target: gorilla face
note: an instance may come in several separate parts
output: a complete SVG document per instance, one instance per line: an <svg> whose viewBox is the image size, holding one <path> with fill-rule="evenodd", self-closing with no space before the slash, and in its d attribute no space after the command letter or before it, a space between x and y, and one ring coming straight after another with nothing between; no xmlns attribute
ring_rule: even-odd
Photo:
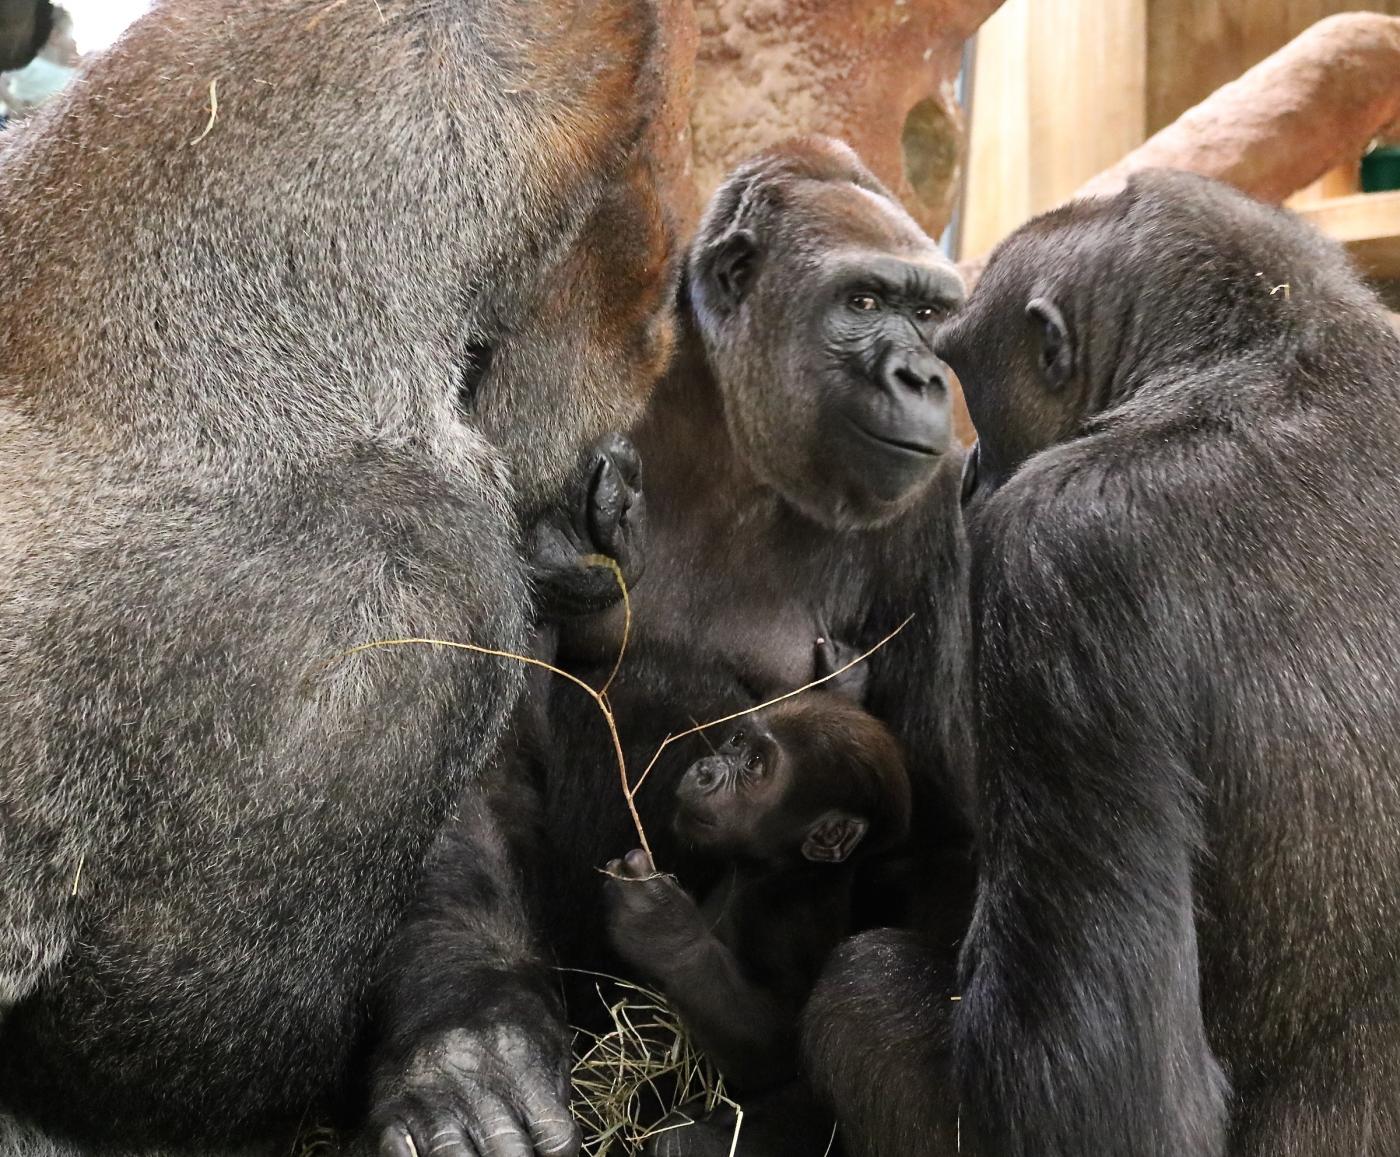
<svg viewBox="0 0 1400 1157"><path fill-rule="evenodd" d="M832 465L835 481L851 495L853 506L875 510L898 506L902 498L926 482L939 455L948 448L950 438L949 387L944 365L932 350L934 327L961 301L962 286L955 272L940 263L925 263L867 251L833 255L814 276L814 295L823 305L786 353L793 380L810 380L822 400L817 431L819 455Z"/></svg>
<svg viewBox="0 0 1400 1157"><path fill-rule="evenodd" d="M932 349L935 326L963 302L964 289L957 271L909 217L846 152L838 178L760 174L737 206L718 196L692 258L689 283L696 318L721 395L730 436L752 472L810 518L839 530L880 526L908 508L929 482L950 439L950 397L945 368Z"/></svg>

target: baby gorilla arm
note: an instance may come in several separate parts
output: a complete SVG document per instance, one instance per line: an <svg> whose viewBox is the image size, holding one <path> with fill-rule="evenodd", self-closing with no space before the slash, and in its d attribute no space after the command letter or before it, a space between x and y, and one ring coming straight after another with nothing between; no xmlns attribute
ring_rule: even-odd
<svg viewBox="0 0 1400 1157"><path fill-rule="evenodd" d="M656 981L679 1013L698 1044L732 1084L750 1090L776 1085L795 1076L796 1013L745 976L733 951L712 932L696 904L671 876L658 874L646 852L636 850L606 865L608 928L613 947L625 960Z"/></svg>

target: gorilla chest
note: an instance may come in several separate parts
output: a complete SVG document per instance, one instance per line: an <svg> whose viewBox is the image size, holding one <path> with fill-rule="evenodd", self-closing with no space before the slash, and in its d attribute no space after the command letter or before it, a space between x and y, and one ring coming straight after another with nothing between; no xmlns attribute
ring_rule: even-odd
<svg viewBox="0 0 1400 1157"><path fill-rule="evenodd" d="M647 582L653 602L646 610L667 620L670 628L702 651L718 654L760 689L781 690L799 686L815 677L817 640L831 637L853 639L859 635L865 610L864 584L850 557L805 533L784 533L780 527L766 526L760 531L740 526L727 541L717 536L698 552L680 552L661 559Z"/></svg>

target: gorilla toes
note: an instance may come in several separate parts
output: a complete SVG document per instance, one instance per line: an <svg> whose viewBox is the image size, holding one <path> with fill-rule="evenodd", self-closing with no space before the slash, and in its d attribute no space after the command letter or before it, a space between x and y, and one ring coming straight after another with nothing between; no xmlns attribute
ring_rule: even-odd
<svg viewBox="0 0 1400 1157"><path fill-rule="evenodd" d="M633 444L618 432L603 437L594 449L590 472L591 483L586 515L588 535L597 552L617 561L629 585L640 576L642 563L641 550L645 519L645 508L640 455Z"/></svg>
<svg viewBox="0 0 1400 1157"><path fill-rule="evenodd" d="M381 1157L575 1157L582 1136L567 1107L567 1080L562 1067L553 1063L548 1049L518 1033L497 1029L481 1034L450 1030L417 1054L390 1095L381 1101L371 1116L371 1136L377 1137Z"/></svg>

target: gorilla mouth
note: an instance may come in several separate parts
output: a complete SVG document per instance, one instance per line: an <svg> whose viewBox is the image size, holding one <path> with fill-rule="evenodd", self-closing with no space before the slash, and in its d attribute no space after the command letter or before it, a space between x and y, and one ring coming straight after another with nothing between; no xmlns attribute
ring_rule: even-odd
<svg viewBox="0 0 1400 1157"><path fill-rule="evenodd" d="M846 419L848 425L857 433L867 440L886 448L921 457L936 457L940 453L936 448L916 442L878 434L850 419Z"/></svg>

